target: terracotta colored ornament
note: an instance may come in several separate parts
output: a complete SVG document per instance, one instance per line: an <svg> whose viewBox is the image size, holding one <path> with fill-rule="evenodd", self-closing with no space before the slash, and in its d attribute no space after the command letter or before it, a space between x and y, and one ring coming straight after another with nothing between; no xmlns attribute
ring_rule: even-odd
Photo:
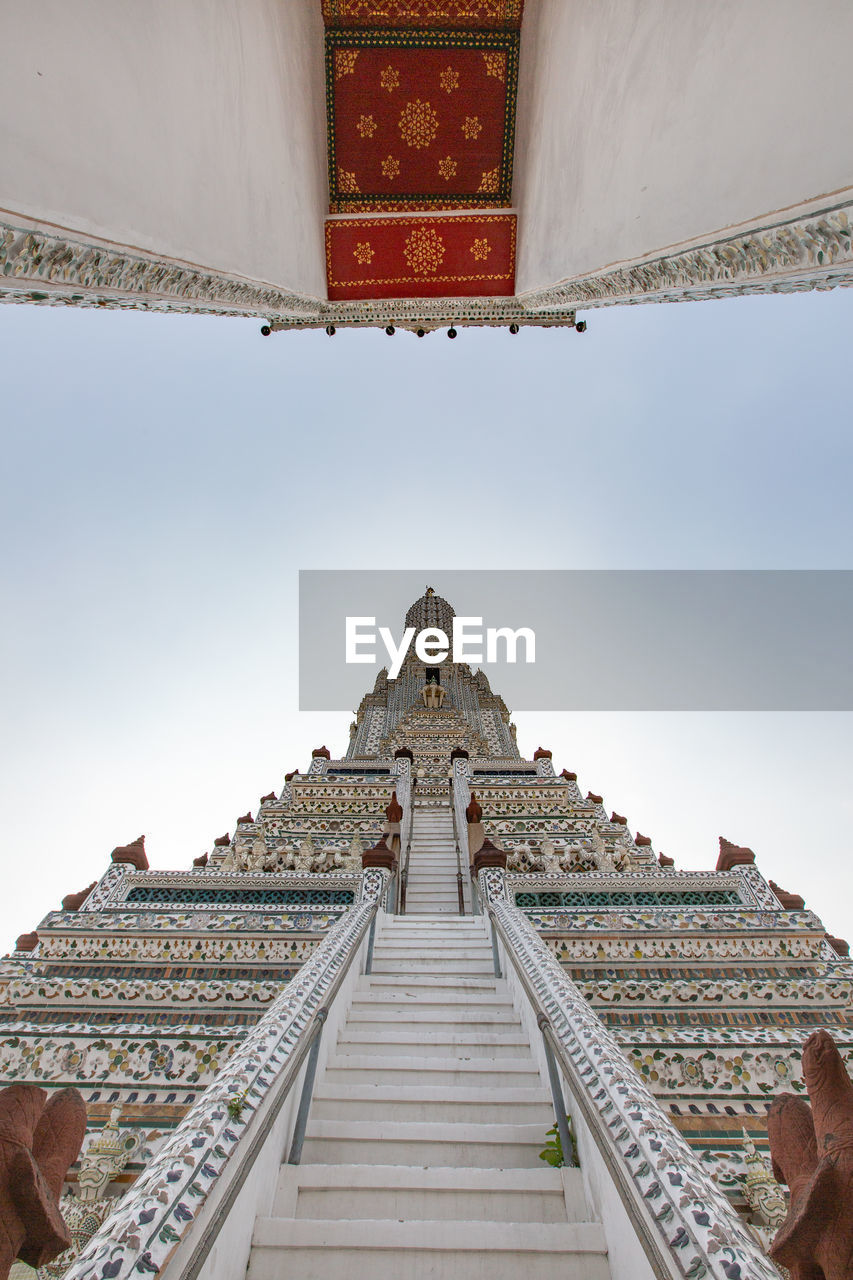
<svg viewBox="0 0 853 1280"><path fill-rule="evenodd" d="M147 870L149 866L144 845L144 835L142 835L126 846L118 846L112 852L111 857L112 863L129 864L138 870Z"/></svg>
<svg viewBox="0 0 853 1280"><path fill-rule="evenodd" d="M839 957L849 957L850 949L850 945L846 940L839 938L827 935L827 941Z"/></svg>
<svg viewBox="0 0 853 1280"><path fill-rule="evenodd" d="M14 947L17 951L28 952L33 951L38 944L39 937L36 931L23 934L19 936Z"/></svg>
<svg viewBox="0 0 853 1280"><path fill-rule="evenodd" d="M90 885L78 893L66 895L62 900L62 910L68 912L75 912L79 910L85 900L96 886L97 881L93 881Z"/></svg>
<svg viewBox="0 0 853 1280"><path fill-rule="evenodd" d="M774 1175L790 1189L788 1216L774 1238L769 1254L773 1261L787 1267L793 1280L849 1280L853 1272L853 1086L832 1035L821 1029L810 1036L803 1049L802 1068L811 1104L792 1094L782 1094L773 1101L768 1112L768 1129Z"/></svg>
<svg viewBox="0 0 853 1280"><path fill-rule="evenodd" d="M403 810L397 799L397 795L396 790L394 790L390 801L385 810L386 817L389 823L394 823L399 824L402 820L403 814Z"/></svg>
<svg viewBox="0 0 853 1280"><path fill-rule="evenodd" d="M273 791L261 797L260 802L261 805L271 802L275 802L276 798L276 793Z"/></svg>
<svg viewBox="0 0 853 1280"><path fill-rule="evenodd" d="M472 873L475 878L481 869L488 868L497 868L505 870L507 862L507 853L499 848L486 836L482 844L472 858Z"/></svg>
<svg viewBox="0 0 853 1280"><path fill-rule="evenodd" d="M403 747L394 751L394 759L406 758L413 763L414 759L413 753L410 748Z"/></svg>
<svg viewBox="0 0 853 1280"><path fill-rule="evenodd" d="M457 759L469 759L469 752L463 748L458 747L451 750L450 759L451 763Z"/></svg>
<svg viewBox="0 0 853 1280"><path fill-rule="evenodd" d="M384 869L392 872L396 864L396 858L394 852L387 846L384 833L375 846L363 852L362 857L362 866L365 870L369 868L375 868Z"/></svg>
<svg viewBox="0 0 853 1280"><path fill-rule="evenodd" d="M627 825L627 818L619 814L614 811L611 815L610 821L615 824L622 825Z"/></svg>
<svg viewBox="0 0 853 1280"><path fill-rule="evenodd" d="M564 768L561 772L561 777L568 781L575 782L577 781L577 774Z"/></svg>
<svg viewBox="0 0 853 1280"><path fill-rule="evenodd" d="M225 835L219 837L214 840L214 847L222 847L230 845L230 837L229 833L225 833Z"/></svg>
<svg viewBox="0 0 853 1280"><path fill-rule="evenodd" d="M250 810L249 812L237 819L237 825L253 823L253 818Z"/></svg>
<svg viewBox="0 0 853 1280"><path fill-rule="evenodd" d="M79 1153L86 1130L86 1107L77 1089L67 1088L51 1094L34 1085L16 1084L0 1090L0 1280L5 1280L16 1257L35 1269L46 1264L71 1245L71 1238L61 1215L58 1203L67 1170Z"/></svg>
<svg viewBox="0 0 853 1280"><path fill-rule="evenodd" d="M603 804L603 796L593 793L589 791L586 798L594 804Z"/></svg>
<svg viewBox="0 0 853 1280"><path fill-rule="evenodd" d="M804 900L800 895L789 893L778 886L773 880L769 880L768 883L770 888L779 900L784 910L803 910L805 906Z"/></svg>
<svg viewBox="0 0 853 1280"><path fill-rule="evenodd" d="M312 758L324 758L327 760L331 760L331 753L324 745L312 751Z"/></svg>
<svg viewBox="0 0 853 1280"><path fill-rule="evenodd" d="M468 824L480 823L482 819L482 808L477 799L476 793L471 791L470 801L466 809L466 817Z"/></svg>
<svg viewBox="0 0 853 1280"><path fill-rule="evenodd" d="M731 871L732 867L746 866L755 862L755 854L744 845L734 844L724 836L720 836L720 854L717 860L716 871Z"/></svg>
<svg viewBox="0 0 853 1280"><path fill-rule="evenodd" d="M658 859L659 865L663 868L669 868L674 866L674 859L662 853L658 853Z"/></svg>
<svg viewBox="0 0 853 1280"><path fill-rule="evenodd" d="M541 758L546 759L552 759L552 751L547 749L540 747L533 753L533 760L536 761Z"/></svg>
<svg viewBox="0 0 853 1280"><path fill-rule="evenodd" d="M286 774L285 775L285 783L290 783L293 779L299 775L299 771L300 770L296 769Z"/></svg>
<svg viewBox="0 0 853 1280"><path fill-rule="evenodd" d="M637 847L651 847L651 838L641 834L638 831L633 841Z"/></svg>
<svg viewBox="0 0 853 1280"><path fill-rule="evenodd" d="M203 855L193 860L193 866L201 868L205 867L208 862L208 854L206 851Z"/></svg>

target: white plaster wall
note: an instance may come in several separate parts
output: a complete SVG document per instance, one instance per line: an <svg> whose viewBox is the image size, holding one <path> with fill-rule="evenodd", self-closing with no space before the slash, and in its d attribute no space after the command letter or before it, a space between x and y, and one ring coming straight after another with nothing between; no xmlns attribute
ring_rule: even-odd
<svg viewBox="0 0 853 1280"><path fill-rule="evenodd" d="M520 211L517 291L524 292L670 247L853 186L853 147L850 143L853 85L849 59L853 43L853 4L848 0L527 0L523 25L514 196Z"/></svg>
<svg viewBox="0 0 853 1280"><path fill-rule="evenodd" d="M3 0L0 66L0 209L15 217L30 219L324 298L323 215L327 199L322 23L319 0Z"/></svg>

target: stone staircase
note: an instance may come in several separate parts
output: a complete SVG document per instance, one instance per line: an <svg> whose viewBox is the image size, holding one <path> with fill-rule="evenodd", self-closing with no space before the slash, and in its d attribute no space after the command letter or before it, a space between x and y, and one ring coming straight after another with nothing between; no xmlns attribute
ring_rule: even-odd
<svg viewBox="0 0 853 1280"><path fill-rule="evenodd" d="M435 913L459 914L457 872L458 868L452 814L448 803L422 806L416 802L414 807L406 905L407 914ZM470 910L465 895L466 909Z"/></svg>
<svg viewBox="0 0 853 1280"><path fill-rule="evenodd" d="M553 1120L551 1099L504 981L493 977L490 942L483 919L436 914L386 918L378 925L372 976L359 978L347 1018L314 1093L301 1165L281 1167L271 1216L256 1221L247 1280L501 1280L610 1280L602 1226L589 1220L580 1170L554 1170L537 1159Z"/></svg>

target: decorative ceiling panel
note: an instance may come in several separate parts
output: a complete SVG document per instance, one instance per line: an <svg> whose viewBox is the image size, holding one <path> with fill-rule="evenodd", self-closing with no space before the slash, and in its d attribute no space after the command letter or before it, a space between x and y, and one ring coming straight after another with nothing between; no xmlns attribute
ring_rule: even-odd
<svg viewBox="0 0 853 1280"><path fill-rule="evenodd" d="M331 219L326 222L326 252L329 297L332 301L376 298L509 296L514 293L516 218L514 214L492 214L419 217L376 217Z"/></svg>
<svg viewBox="0 0 853 1280"><path fill-rule="evenodd" d="M459 31L466 29L483 30L487 29L516 30L520 29L524 0L322 0L322 8L325 25L330 28L355 28L382 27L391 28L414 27Z"/></svg>
<svg viewBox="0 0 853 1280"><path fill-rule="evenodd" d="M511 204L512 172L519 36L517 32L364 30L326 32L326 69L330 212L352 212L443 209L464 207L499 208Z"/></svg>

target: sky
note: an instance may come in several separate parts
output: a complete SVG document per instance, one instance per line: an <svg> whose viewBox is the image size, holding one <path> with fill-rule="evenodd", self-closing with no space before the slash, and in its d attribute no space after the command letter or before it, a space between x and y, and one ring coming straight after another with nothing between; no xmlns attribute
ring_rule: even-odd
<svg viewBox="0 0 853 1280"><path fill-rule="evenodd" d="M315 745L344 753L351 714L297 711L297 582L299 569L431 569L439 592L442 569L851 568L853 439L848 366L853 292L836 292L592 310L584 336L568 330L462 330L456 340L377 332L261 334L252 320L16 306L0 307L2 710L0 725L0 951L106 869L111 849L143 833L153 868L185 868L294 767L306 768ZM817 911L832 934L853 938L850 713L519 713L515 715L522 752L550 746L557 771L565 766L684 869L714 869L719 835L754 848L760 869Z"/></svg>

